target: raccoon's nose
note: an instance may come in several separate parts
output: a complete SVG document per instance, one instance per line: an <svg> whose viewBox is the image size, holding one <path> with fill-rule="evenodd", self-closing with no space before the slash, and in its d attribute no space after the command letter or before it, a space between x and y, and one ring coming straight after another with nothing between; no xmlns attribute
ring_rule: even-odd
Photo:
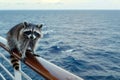
<svg viewBox="0 0 120 80"><path fill-rule="evenodd" d="M32 36L30 36L30 39L34 39L34 37Z"/></svg>

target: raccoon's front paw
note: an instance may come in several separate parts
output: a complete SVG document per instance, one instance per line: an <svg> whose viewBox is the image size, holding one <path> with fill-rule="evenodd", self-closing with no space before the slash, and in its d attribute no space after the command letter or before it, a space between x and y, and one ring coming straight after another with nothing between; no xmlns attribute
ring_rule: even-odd
<svg viewBox="0 0 120 80"><path fill-rule="evenodd" d="M41 56L37 54L33 54L33 56L38 57L39 57Z"/></svg>

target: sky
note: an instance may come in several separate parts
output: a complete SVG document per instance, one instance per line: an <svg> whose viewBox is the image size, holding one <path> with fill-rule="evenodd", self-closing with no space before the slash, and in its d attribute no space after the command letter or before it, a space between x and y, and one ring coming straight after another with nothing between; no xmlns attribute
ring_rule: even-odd
<svg viewBox="0 0 120 80"><path fill-rule="evenodd" d="M16 9L14 10L18 9L16 10L21 9L19 10L23 9L21 10L26 9L24 10L29 9L35 10L34 9L44 10L48 9L46 10L56 9L54 10L59 9L73 9L71 10L76 9L112 9L112 10L116 9L120 9L120 0L0 0L0 10L7 10L11 9L9 10L13 9L12 10Z"/></svg>

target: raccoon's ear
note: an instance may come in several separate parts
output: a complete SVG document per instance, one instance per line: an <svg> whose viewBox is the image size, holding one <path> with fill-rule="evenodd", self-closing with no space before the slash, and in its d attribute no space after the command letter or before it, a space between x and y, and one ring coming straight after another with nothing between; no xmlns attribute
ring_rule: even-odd
<svg viewBox="0 0 120 80"><path fill-rule="evenodd" d="M24 27L27 27L28 25L28 23L27 22L23 22Z"/></svg>
<svg viewBox="0 0 120 80"><path fill-rule="evenodd" d="M43 25L44 24L41 24L39 25L36 26L41 29Z"/></svg>

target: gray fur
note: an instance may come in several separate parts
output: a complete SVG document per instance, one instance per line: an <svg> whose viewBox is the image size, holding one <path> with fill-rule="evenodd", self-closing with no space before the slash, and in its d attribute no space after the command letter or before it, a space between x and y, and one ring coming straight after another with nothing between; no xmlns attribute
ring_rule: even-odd
<svg viewBox="0 0 120 80"><path fill-rule="evenodd" d="M25 53L28 48L30 48L30 49L34 54L35 47L38 41L38 40L41 36L41 31L41 27L37 27L39 26L31 23L23 22L25 23L21 23L15 26L11 29L8 31L7 36L8 45L10 49L11 50L16 49L14 48L18 49L18 51L22 54L22 58L25 58ZM40 36L36 36L32 39L29 37L30 36L33 36L35 34L33 33L32 32L36 32L40 35ZM28 35L23 32L27 32L25 31L31 31L31 32L31 34L28 36Z"/></svg>

